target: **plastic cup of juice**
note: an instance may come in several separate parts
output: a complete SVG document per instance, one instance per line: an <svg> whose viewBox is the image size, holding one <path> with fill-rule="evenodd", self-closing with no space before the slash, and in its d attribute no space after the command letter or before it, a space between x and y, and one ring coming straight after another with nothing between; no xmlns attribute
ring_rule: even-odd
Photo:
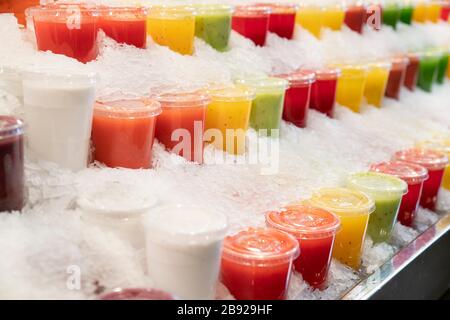
<svg viewBox="0 0 450 320"><path fill-rule="evenodd" d="M345 6L338 4L330 5L332 4L329 5L325 5L323 9L323 26L335 31L340 31L344 22L345 14Z"/></svg>
<svg viewBox="0 0 450 320"><path fill-rule="evenodd" d="M420 205L425 208L434 211L436 207L437 196L442 182L445 168L448 163L448 158L444 153L428 149L418 148L412 148L405 150L396 152L393 157L393 160L405 161L417 164L425 167L428 171L429 178L424 183L420 201Z"/></svg>
<svg viewBox="0 0 450 320"><path fill-rule="evenodd" d="M449 51L444 49L440 49L442 50L439 50L441 55L440 56L438 65L437 70L437 74L436 79L437 83L442 84L444 83L446 75L446 73L449 63Z"/></svg>
<svg viewBox="0 0 450 320"><path fill-rule="evenodd" d="M390 0L383 5L382 14L382 20L384 25L386 25L390 26L395 30L400 17L400 7L398 3L394 0Z"/></svg>
<svg viewBox="0 0 450 320"><path fill-rule="evenodd" d="M370 196L375 202L375 211L370 215L367 232L375 243L387 241L390 239L393 228L396 221L402 198L407 191L408 186L404 181L396 177L384 173L368 172L358 173L350 175L347 179L347 187L353 189L361 191Z"/></svg>
<svg viewBox="0 0 450 320"><path fill-rule="evenodd" d="M386 88L385 96L398 100L400 97L401 91L405 78L407 65L408 67L409 60L405 55L400 57L396 57L391 60L392 64Z"/></svg>
<svg viewBox="0 0 450 320"><path fill-rule="evenodd" d="M423 141L418 142L416 145L421 148L429 149L438 151L446 154L448 159L450 159L450 137L448 138L444 138L436 137L429 140ZM450 165L447 165L445 169L444 174L442 185L445 189L450 190Z"/></svg>
<svg viewBox="0 0 450 320"><path fill-rule="evenodd" d="M367 13L366 12L366 8L365 6L361 4L356 3L347 7L345 14L344 23L352 30L361 34L363 31L363 27L366 20Z"/></svg>
<svg viewBox="0 0 450 320"><path fill-rule="evenodd" d="M298 71L294 73L276 75L276 77L285 79L289 82L289 86L286 92L282 114L284 120L292 123L298 127L304 128L307 124L308 109L310 105L311 87L315 80L315 75L313 71Z"/></svg>
<svg viewBox="0 0 450 320"><path fill-rule="evenodd" d="M161 112L160 103L154 100L148 99L124 99L104 102L96 102L94 109L94 113L92 125L92 133L93 155L94 160L113 168L146 169L151 168L152 162L152 149L157 117Z"/></svg>
<svg viewBox="0 0 450 320"><path fill-rule="evenodd" d="M414 8L413 15L413 20L418 23L423 23L426 21L427 13L427 5L428 1L424 0L426 1L420 1L416 3Z"/></svg>
<svg viewBox="0 0 450 320"><path fill-rule="evenodd" d="M292 3L264 3L260 5L271 7L269 22L269 31L278 35L283 38L292 39L294 33L295 23L296 14L298 6Z"/></svg>
<svg viewBox="0 0 450 320"><path fill-rule="evenodd" d="M147 34L151 36L154 42L162 46L167 46L173 51L177 52L184 55L192 55L194 51L195 21L195 13L193 8L188 6L166 5L152 6L148 11L147 20Z"/></svg>
<svg viewBox="0 0 450 320"><path fill-rule="evenodd" d="M425 167L415 164L402 161L389 161L387 162L383 162L371 165L370 171L382 173L394 176L401 179L407 183L408 187L407 193L403 196L397 218L399 222L406 226L412 226L414 221L421 196L424 181L428 178L428 172Z"/></svg>
<svg viewBox="0 0 450 320"><path fill-rule="evenodd" d="M242 5L236 7L232 19L232 29L243 36L253 41L254 44L258 46L264 46L266 42L267 35L269 26L269 22L271 10L269 6L251 5Z"/></svg>
<svg viewBox="0 0 450 320"><path fill-rule="evenodd" d="M232 7L228 5L216 4L199 4L195 6L196 13L195 20L195 35L203 40L215 49L222 52L227 50L231 31Z"/></svg>
<svg viewBox="0 0 450 320"><path fill-rule="evenodd" d="M438 52L432 51L427 51L421 55L419 66L419 72L417 86L423 90L427 92L431 92L432 90L433 83L437 77L439 61L440 61L440 56Z"/></svg>
<svg viewBox="0 0 450 320"><path fill-rule="evenodd" d="M407 88L411 91L414 91L416 87L418 77L420 60L420 55L416 53L409 53L407 56L409 60L408 64L406 68L405 76L404 85Z"/></svg>
<svg viewBox="0 0 450 320"><path fill-rule="evenodd" d="M432 0L428 2L427 1L426 10L426 21L433 22L431 23L436 23L439 21L441 12L441 1Z"/></svg>
<svg viewBox="0 0 450 320"><path fill-rule="evenodd" d="M11 116L4 115L0 115L0 212L5 211L12 211L21 210L25 204L24 159L24 124L22 120Z"/></svg>
<svg viewBox="0 0 450 320"><path fill-rule="evenodd" d="M323 188L313 194L309 201L312 206L318 207L333 213L339 217L341 222L341 228L336 236L333 248L333 256L343 263L355 269L359 268L361 261L365 236L370 214L375 210L375 204L371 197L360 191L344 188Z"/></svg>
<svg viewBox="0 0 450 320"><path fill-rule="evenodd" d="M32 17L37 43L37 48L42 51L50 51L56 54L62 54L76 59L84 64L97 58L99 50L97 41L99 13L97 9L86 5L74 4L56 5L38 6L30 8L26 13Z"/></svg>
<svg viewBox="0 0 450 320"><path fill-rule="evenodd" d="M341 74L341 70L337 68L329 68L327 69L321 69L315 70L316 81L312 83L311 96L311 100L310 107L315 110L325 114L332 119L334 115L336 96L336 92L338 79Z"/></svg>
<svg viewBox="0 0 450 320"><path fill-rule="evenodd" d="M403 24L411 25L413 18L414 7L412 2L409 0L403 1L400 6L400 14L399 18L400 22L405 23Z"/></svg>
<svg viewBox="0 0 450 320"><path fill-rule="evenodd" d="M210 102L209 98L206 94L199 92L187 92L183 93L169 93L158 95L155 99L161 103L162 111L157 120L155 135L158 140L169 150L171 150L189 161L194 161L198 163L203 163L203 136L205 124L207 106Z"/></svg>
<svg viewBox="0 0 450 320"><path fill-rule="evenodd" d="M177 300L175 296L167 292L159 290L146 288L117 288L110 292L101 295L99 299L102 300Z"/></svg>
<svg viewBox="0 0 450 320"><path fill-rule="evenodd" d="M267 78L245 79L239 79L235 81L239 85L249 87L255 91L256 95L252 103L249 125L261 134L270 135L277 135L279 132L284 103L285 93L289 83L287 80L273 77L269 77Z"/></svg>
<svg viewBox="0 0 450 320"><path fill-rule="evenodd" d="M0 65L0 89L14 96L21 102L23 102L22 77L23 73L21 69L17 67L3 66Z"/></svg>
<svg viewBox="0 0 450 320"><path fill-rule="evenodd" d="M442 7L440 17L440 19L446 22L450 21L449 20L450 12L450 2L447 1L442 3Z"/></svg>
<svg viewBox="0 0 450 320"><path fill-rule="evenodd" d="M131 45L140 48L145 48L146 46L147 33L146 28L146 22L147 12L145 8L139 7L102 7L100 10L99 28L103 30L107 36L115 40L116 42Z"/></svg>
<svg viewBox="0 0 450 320"><path fill-rule="evenodd" d="M308 31L317 38L320 38L321 34L322 27L324 23L323 7L319 5L311 4L304 4L300 5L296 15L296 23L300 25L304 29Z"/></svg>
<svg viewBox="0 0 450 320"><path fill-rule="evenodd" d="M368 71L368 66L360 64L345 64L341 65L336 65L336 67L340 68L342 72L338 80L337 87L336 101L341 105L348 108L354 112L359 112L362 102L364 94L364 90Z"/></svg>
<svg viewBox="0 0 450 320"><path fill-rule="evenodd" d="M94 74L77 74L39 71L24 73L23 84L24 106L24 112L28 135L27 140L29 148L38 159L54 162L65 168L76 171L86 168L88 161L92 121L93 106L95 99L95 90L98 77Z"/></svg>
<svg viewBox="0 0 450 320"><path fill-rule="evenodd" d="M370 104L376 107L381 107L382 105L390 72L392 66L390 62L382 61L372 62L368 64L368 70L367 77L364 90L364 96L368 104Z"/></svg>
<svg viewBox="0 0 450 320"><path fill-rule="evenodd" d="M142 191L132 185L122 184L115 182L110 182L96 187L95 189L89 189L83 190L77 200L77 205L82 212L81 219L90 225L96 226L105 231L116 235L122 240L129 243L134 247L141 250L145 246L144 235L144 231L142 224L144 215L152 209L158 202L157 198Z"/></svg>
<svg viewBox="0 0 450 320"><path fill-rule="evenodd" d="M251 109L252 109L252 101L255 97L255 91L247 87L237 86L224 86L226 87L213 88L207 91L211 98L211 102L208 106L206 118L206 124L205 141L208 141L209 134L213 134L214 138L210 141L215 147L233 154L244 154L246 146L246 132L248 128Z"/></svg>
<svg viewBox="0 0 450 320"><path fill-rule="evenodd" d="M232 235L225 238L224 243L220 276L222 282L237 300L282 300L286 298L287 291L289 284L293 261L296 259L299 253L299 245L297 240L292 236L287 233L274 229L249 228Z"/></svg>
<svg viewBox="0 0 450 320"><path fill-rule="evenodd" d="M301 273L304 280L313 287L319 289L325 289L327 285L327 278L330 264L333 245L336 233L340 225L340 221L337 216L325 210L306 205L291 206L283 210L270 212L266 214L266 222L267 226L290 234L298 240L300 248L300 255L294 262L294 266L295 270Z"/></svg>
<svg viewBox="0 0 450 320"><path fill-rule="evenodd" d="M228 225L226 215L210 209L196 206L168 205L151 210L144 218L146 241L147 266L148 274L153 280L156 287L173 294L182 299L213 299L215 295L215 289L218 279L220 267L221 253L223 240L227 231Z"/></svg>

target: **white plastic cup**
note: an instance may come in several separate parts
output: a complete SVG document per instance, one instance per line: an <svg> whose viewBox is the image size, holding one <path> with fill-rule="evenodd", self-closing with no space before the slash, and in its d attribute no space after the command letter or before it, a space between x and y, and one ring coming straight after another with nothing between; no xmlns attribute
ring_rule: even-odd
<svg viewBox="0 0 450 320"><path fill-rule="evenodd" d="M170 292L183 299L213 299L215 295L215 289L218 279L222 246L223 241L227 228L227 219L224 215L207 208L192 206L170 205L154 209L145 218L146 248L148 273L157 288Z"/></svg>

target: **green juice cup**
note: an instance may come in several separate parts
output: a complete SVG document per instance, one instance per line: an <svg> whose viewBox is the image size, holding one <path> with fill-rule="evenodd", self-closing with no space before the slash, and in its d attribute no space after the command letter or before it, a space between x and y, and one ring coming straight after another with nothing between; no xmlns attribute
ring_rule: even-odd
<svg viewBox="0 0 450 320"><path fill-rule="evenodd" d="M403 195L407 192L408 185L402 180L396 177L386 174L371 172L359 173L350 175L347 180L347 187L351 189L362 191L371 197L375 202L375 210L370 217L367 231L375 243L382 242L389 240L395 223Z"/></svg>
<svg viewBox="0 0 450 320"><path fill-rule="evenodd" d="M442 84L444 83L448 66L449 60L449 54L448 50L442 50L441 53L438 64L437 71L437 75L436 79L437 83Z"/></svg>
<svg viewBox="0 0 450 320"><path fill-rule="evenodd" d="M215 4L199 4L195 6L196 13L195 26L195 33L196 37L201 38L212 47L217 50L222 52L227 50L231 31L232 7L227 5Z"/></svg>
<svg viewBox="0 0 450 320"><path fill-rule="evenodd" d="M411 26L414 8L410 1L406 1L408 2L405 2L401 5L400 12L399 20L403 23Z"/></svg>
<svg viewBox="0 0 450 320"><path fill-rule="evenodd" d="M391 1L389 1L384 7L383 5L382 14L382 18L383 24L391 26L395 30L400 17L400 7L397 2Z"/></svg>
<svg viewBox="0 0 450 320"><path fill-rule="evenodd" d="M277 134L280 127L284 103L285 92L288 86L288 80L269 77L268 78L246 79L240 79L236 80L236 83L249 87L255 90L256 96L252 103L252 107L250 117L250 126L263 135L273 136Z"/></svg>
<svg viewBox="0 0 450 320"><path fill-rule="evenodd" d="M423 53L419 64L419 73L417 85L422 89L427 92L431 92L433 83L437 79L439 60L440 62L440 53L433 51L428 51Z"/></svg>

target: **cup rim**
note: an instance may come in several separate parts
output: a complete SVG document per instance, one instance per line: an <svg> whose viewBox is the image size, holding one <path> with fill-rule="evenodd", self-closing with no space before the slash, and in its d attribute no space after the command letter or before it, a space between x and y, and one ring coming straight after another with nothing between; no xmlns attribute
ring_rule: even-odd
<svg viewBox="0 0 450 320"><path fill-rule="evenodd" d="M96 101L94 107L94 115L105 116L109 118L146 118L158 116L162 112L161 108L161 104L157 101L153 99L147 98L124 98L120 99L115 99L108 101ZM129 103L137 103L142 106L136 107L127 107L126 104Z"/></svg>
<svg viewBox="0 0 450 320"><path fill-rule="evenodd" d="M420 165L403 161L385 161L370 165L370 170L375 172L379 172L396 176L401 179L405 181L409 184L414 184L421 183L427 179L428 179L428 170L424 167ZM403 171L400 170L403 168Z"/></svg>
<svg viewBox="0 0 450 320"><path fill-rule="evenodd" d="M393 160L398 160L415 163L421 165L427 169L432 171L441 169L445 168L448 163L448 159L445 153L429 149L415 147L417 148L413 148L397 151L393 156Z"/></svg>
<svg viewBox="0 0 450 320"><path fill-rule="evenodd" d="M17 117L9 115L0 115L0 141L13 137L23 135L25 130L25 124L23 120Z"/></svg>
<svg viewBox="0 0 450 320"><path fill-rule="evenodd" d="M210 97L205 92L199 91L189 91L187 92L173 92L159 93L152 96L152 98L159 102L162 108L173 107L185 107L202 106L206 107L211 101Z"/></svg>
<svg viewBox="0 0 450 320"><path fill-rule="evenodd" d="M407 183L403 180L395 176L378 172L371 171L367 172L359 172L351 174L347 178L347 186L354 189L362 191L370 195L377 194L393 194L404 195L408 190ZM389 181L389 185L385 185L381 187L376 187L370 186L361 181L364 177L369 177L371 176L377 179L384 180L387 184Z"/></svg>

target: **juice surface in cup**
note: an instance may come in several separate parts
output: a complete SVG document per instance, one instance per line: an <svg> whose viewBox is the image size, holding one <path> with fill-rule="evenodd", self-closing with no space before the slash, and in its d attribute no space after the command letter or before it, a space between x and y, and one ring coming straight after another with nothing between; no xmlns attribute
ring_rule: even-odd
<svg viewBox="0 0 450 320"><path fill-rule="evenodd" d="M448 159L450 159L450 137L446 138L442 137L437 137L432 139L423 141L419 141L416 145L421 148L429 149L438 151L446 154ZM447 165L445 169L444 174L442 185L445 189L450 190L450 165Z"/></svg>
<svg viewBox="0 0 450 320"><path fill-rule="evenodd" d="M255 79L238 79L236 82L237 84L251 88L255 91L256 95L252 103L249 125L261 134L270 135L279 135L279 129L283 110L285 93L289 83L286 79L272 78L257 78Z"/></svg>
<svg viewBox="0 0 450 320"><path fill-rule="evenodd" d="M266 42L267 35L269 26L269 22L271 10L270 7L265 6L251 5L244 5L235 7L235 12L233 13L232 24L232 29L248 39L252 40L255 45L260 46L264 46Z"/></svg>
<svg viewBox="0 0 450 320"><path fill-rule="evenodd" d="M220 267L222 245L228 226L227 219L225 215L210 208L195 206L173 205L168 205L153 209L144 217L144 225L146 237L147 273L153 280L156 287L173 294L182 299L201 300L213 299L215 295L215 289L218 279Z"/></svg>
<svg viewBox="0 0 450 320"><path fill-rule="evenodd" d="M396 152L393 157L394 160L404 161L418 164L424 167L428 170L429 178L424 183L420 203L421 206L432 211L435 210L438 193L443 179L444 170L448 162L447 156L441 152L428 149L418 148L413 148Z"/></svg>
<svg viewBox="0 0 450 320"><path fill-rule="evenodd" d="M184 55L192 55L194 50L195 22L194 8L186 6L163 6L155 6L150 8L147 18L147 34L151 36L154 42L160 45L169 47L172 50Z"/></svg>
<svg viewBox="0 0 450 320"><path fill-rule="evenodd" d="M296 23L300 25L304 29L308 31L317 38L320 38L323 21L324 17L323 12L323 7L316 5L301 5L297 12L296 19Z"/></svg>
<svg viewBox="0 0 450 320"><path fill-rule="evenodd" d="M418 54L411 53L407 55L409 60L407 67L406 66L404 85L407 88L411 91L414 91L416 87L418 76L419 71L420 55Z"/></svg>
<svg viewBox="0 0 450 320"><path fill-rule="evenodd" d="M100 10L99 28L103 30L107 36L113 39L117 42L135 46L139 48L145 48L146 46L147 35L146 26L146 17L147 13L144 8L136 7L102 7Z"/></svg>
<svg viewBox="0 0 450 320"><path fill-rule="evenodd" d="M187 92L183 93L173 93L161 94L155 98L161 103L162 113L158 116L156 127L155 136L165 147L190 161L194 161L198 163L203 163L203 136L206 117L206 111L210 100L208 96L199 92Z"/></svg>
<svg viewBox="0 0 450 320"><path fill-rule="evenodd" d="M419 87L423 90L427 92L431 92L432 90L433 83L437 77L438 69L439 62L440 58L439 54L435 52L425 52L421 57L419 65L419 73L417 85Z"/></svg>
<svg viewBox="0 0 450 320"><path fill-rule="evenodd" d="M370 171L383 173L394 176L401 179L407 183L408 187L407 193L403 196L397 217L399 222L407 226L412 226L414 221L422 191L423 183L428 177L428 170L422 166L415 164L402 161L388 161L371 165Z"/></svg>
<svg viewBox="0 0 450 320"><path fill-rule="evenodd" d="M367 195L362 192L345 188L323 188L313 194L309 201L312 206L318 207L331 212L338 216L341 222L341 227L336 236L333 249L333 256L345 264L355 269L359 268L361 261L365 236L370 214L374 211L375 207L374 201Z"/></svg>
<svg viewBox="0 0 450 320"><path fill-rule="evenodd" d="M295 269L302 274L302 278L314 288L323 289L326 287L327 278L330 264L333 244L336 232L340 225L340 221L338 217L328 211L306 205L294 205L280 211L270 212L266 214L266 222L267 226L290 234L298 240L300 248L300 255L294 262Z"/></svg>
<svg viewBox="0 0 450 320"><path fill-rule="evenodd" d="M393 176L381 173L371 172L351 174L347 179L347 187L364 192L370 196L375 202L375 211L370 215L367 232L375 243L387 241L390 239L393 228L396 221L399 209L403 195L407 192L407 184L402 180Z"/></svg>
<svg viewBox="0 0 450 320"><path fill-rule="evenodd" d="M347 26L352 30L356 32L361 33L363 32L363 27L365 22L366 16L366 8L362 5L351 5L346 9L344 21Z"/></svg>
<svg viewBox="0 0 450 320"><path fill-rule="evenodd" d="M408 2L406 2L402 4L400 10L400 14L399 18L400 22L405 23L403 24L411 25L413 18L414 7L412 3Z"/></svg>
<svg viewBox="0 0 450 320"><path fill-rule="evenodd" d="M397 2L393 1L388 1L383 7L383 14L382 12L383 20L383 24L386 25L390 26L395 30L400 17L400 7Z"/></svg>
<svg viewBox="0 0 450 320"><path fill-rule="evenodd" d="M403 86L404 81L406 73L406 69L409 62L408 57L397 57L392 59L392 65L389 74L388 82L386 88L386 96L397 100L400 98L401 90Z"/></svg>
<svg viewBox="0 0 450 320"><path fill-rule="evenodd" d="M341 28L344 22L345 14L345 7L341 5L325 5L323 9L323 26L335 31L337 31L341 30Z"/></svg>
<svg viewBox="0 0 450 320"><path fill-rule="evenodd" d="M226 51L228 48L229 39L231 31L232 7L227 5L213 4L210 5L206 4L195 5L196 12L195 19L195 35L203 40L216 50L221 51Z"/></svg>
<svg viewBox="0 0 450 320"><path fill-rule="evenodd" d="M298 257L299 249L298 241L292 236L286 233L273 229L268 229L250 228L225 238L222 259L220 279L234 297L238 300L281 300L286 298L287 291L289 284L293 260Z"/></svg>
<svg viewBox="0 0 450 320"><path fill-rule="evenodd" d="M276 75L276 77L285 79L289 81L289 86L286 92L282 114L284 120L292 123L300 128L306 127L307 123L308 110L310 105L311 87L315 80L315 76L314 72L304 70L289 74Z"/></svg>
<svg viewBox="0 0 450 320"><path fill-rule="evenodd" d="M368 72L364 90L364 95L367 103L377 107L381 107L382 105L384 96L386 91L386 87L388 82L389 74L391 67L391 63L387 62L375 62L369 64Z"/></svg>
<svg viewBox="0 0 450 320"><path fill-rule="evenodd" d="M330 68L328 69L319 69L315 71L316 81L312 83L311 94L311 102L310 104L311 108L316 110L327 115L329 117L333 119L335 106L337 85L338 79L341 74L341 70L337 68Z"/></svg>
<svg viewBox="0 0 450 320"><path fill-rule="evenodd" d="M449 63L449 51L447 50L441 50L441 55L439 59L437 70L437 74L436 79L437 83L442 84L444 83L446 75L446 73Z"/></svg>
<svg viewBox="0 0 450 320"><path fill-rule="evenodd" d="M75 59L83 63L96 59L99 51L97 39L98 29L98 17L99 13L96 9L74 4L72 5L58 5L40 6L29 8L27 14L31 16L33 21L37 44L38 49L42 51L50 51L56 54L62 54ZM73 16L75 13L80 18L74 19Z"/></svg>
<svg viewBox="0 0 450 320"><path fill-rule="evenodd" d="M255 91L247 87L237 86L228 86L230 87L215 88L208 91L211 98L211 102L208 106L206 118L206 126L205 141L211 142L215 147L233 154L241 154L245 153L246 143L246 132L248 128L252 102L255 96Z"/></svg>
<svg viewBox="0 0 450 320"><path fill-rule="evenodd" d="M101 295L99 299L102 300L176 300L176 297L169 293L164 291L154 289L144 288L119 288L109 292Z"/></svg>
<svg viewBox="0 0 450 320"><path fill-rule="evenodd" d="M24 159L24 125L23 121L12 116L0 115L0 212L5 211L10 211L21 210L25 203Z"/></svg>
<svg viewBox="0 0 450 320"><path fill-rule="evenodd" d="M288 39L292 39L294 32L296 14L297 8L297 4L287 3L263 3L259 5L261 5L270 7L271 11L269 21L269 31L276 34L281 37Z"/></svg>
<svg viewBox="0 0 450 320"><path fill-rule="evenodd" d="M38 158L42 160L55 162L62 167L76 171L86 168L89 154L93 107L95 99L95 93L97 78L97 74L81 74L38 71L40 72L28 72L24 74L23 83L24 107L25 120L27 124L27 141L29 150Z"/></svg>
<svg viewBox="0 0 450 320"><path fill-rule="evenodd" d="M427 11L427 4L425 0L417 3L415 5L413 13L413 20L418 23L423 23L426 21Z"/></svg>
<svg viewBox="0 0 450 320"><path fill-rule="evenodd" d="M95 104L92 128L93 158L98 161L110 167L120 167L134 169L142 168L147 169L151 167L152 161L152 151L156 122L156 118L161 112L160 103L156 101L148 99L125 99L106 102L98 102Z"/></svg>
<svg viewBox="0 0 450 320"><path fill-rule="evenodd" d="M341 69L342 73L338 80L337 89L336 100L339 104L348 108L354 112L359 112L362 102L364 94L364 90L367 77L368 67L362 65L358 65L336 65Z"/></svg>

